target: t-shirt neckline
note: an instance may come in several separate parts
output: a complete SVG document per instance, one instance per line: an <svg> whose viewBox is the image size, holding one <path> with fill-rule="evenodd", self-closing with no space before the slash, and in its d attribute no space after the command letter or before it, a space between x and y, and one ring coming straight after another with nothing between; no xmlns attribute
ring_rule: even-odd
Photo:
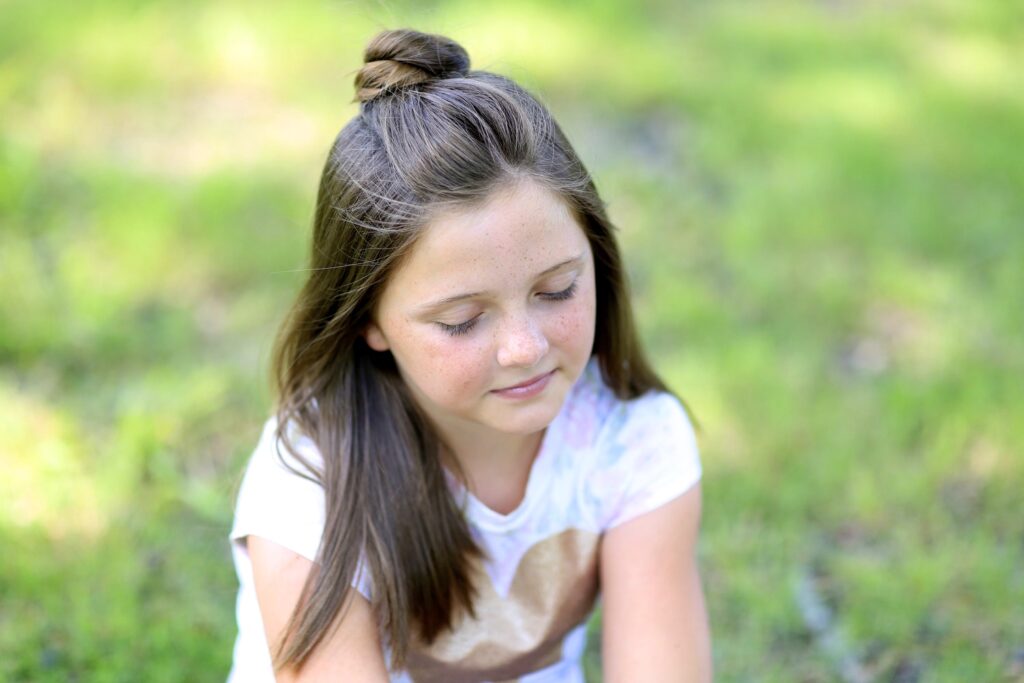
<svg viewBox="0 0 1024 683"><path fill-rule="evenodd" d="M587 378L599 372L596 357L592 357L570 389L554 419L545 429L537 455L531 465L524 496L517 507L507 514L500 513L488 507L475 496L445 467L444 472L454 495L465 510L470 522L485 531L508 532L522 526L544 494L553 477L548 474L552 463L563 440L561 432L565 421L578 392L582 390Z"/></svg>
<svg viewBox="0 0 1024 683"><path fill-rule="evenodd" d="M464 488L467 513L471 521L481 528L489 530L507 530L520 526L530 513L543 492L539 490L545 482L550 482L550 477L542 475L550 456L551 434L557 418L545 430L536 456L531 464L523 497L515 509L506 514L501 513L489 507L468 490Z"/></svg>
<svg viewBox="0 0 1024 683"><path fill-rule="evenodd" d="M464 506L470 522L483 530L494 531L508 531L522 525L536 506L536 501L543 498L544 490L551 480L547 473L558 442L557 433L575 387L572 387L559 412L549 425L545 428L537 454L531 465L523 498L515 509L506 514L493 510L481 501L470 491L445 467L445 473L454 494Z"/></svg>

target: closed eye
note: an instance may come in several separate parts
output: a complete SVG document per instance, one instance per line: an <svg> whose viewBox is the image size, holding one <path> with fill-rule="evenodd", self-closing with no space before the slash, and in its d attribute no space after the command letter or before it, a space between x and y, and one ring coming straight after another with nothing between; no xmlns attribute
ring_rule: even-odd
<svg viewBox="0 0 1024 683"><path fill-rule="evenodd" d="M451 336L458 336L468 333L476 324L480 316L478 315L473 318L457 324L449 324L437 321L436 324L445 332ZM549 301L562 301L570 299L575 295L577 288L577 284L574 280L568 287L562 290L554 292L539 292L537 295L543 299Z"/></svg>
<svg viewBox="0 0 1024 683"><path fill-rule="evenodd" d="M479 317L480 316L476 316L462 323L454 324L448 324L440 322L435 323L444 330L448 334L452 336L456 336L464 334L474 327Z"/></svg>
<svg viewBox="0 0 1024 683"><path fill-rule="evenodd" d="M577 282L574 280L566 289L555 292L542 292L537 295L547 300L554 301L562 301L572 298L576 292Z"/></svg>

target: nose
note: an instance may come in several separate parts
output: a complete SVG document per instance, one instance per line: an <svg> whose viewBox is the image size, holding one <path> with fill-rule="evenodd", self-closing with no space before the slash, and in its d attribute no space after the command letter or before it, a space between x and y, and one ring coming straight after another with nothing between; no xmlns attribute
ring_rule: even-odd
<svg viewBox="0 0 1024 683"><path fill-rule="evenodd" d="M497 354L497 362L504 367L512 367L516 366L531 367L539 362L548 353L549 345L546 337L535 321L528 316L522 316L510 322L501 333Z"/></svg>

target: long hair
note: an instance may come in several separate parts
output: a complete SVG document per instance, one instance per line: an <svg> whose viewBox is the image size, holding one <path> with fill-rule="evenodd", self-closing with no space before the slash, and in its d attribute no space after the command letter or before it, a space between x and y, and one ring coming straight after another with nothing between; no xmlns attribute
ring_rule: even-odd
<svg viewBox="0 0 1024 683"><path fill-rule="evenodd" d="M413 637L428 643L452 624L460 609L473 612L472 562L481 556L464 516L449 491L439 455L441 440L408 393L389 352L373 352L361 337L389 276L431 216L448 208L483 203L499 186L525 176L564 197L582 226L595 257L596 321L594 349L605 381L622 400L665 387L647 363L639 345L629 303L626 276L611 225L591 178L547 109L509 78L471 69L466 50L449 39L408 30L382 32L370 42L355 82L360 111L337 135L322 172L314 218L310 274L277 338L272 366L278 392L278 437L325 492L325 525L317 559L274 655L275 669L302 665L349 602L353 578L362 559L373 583L373 611L391 649L393 667L401 668ZM322 455L322 468L304 459L288 438L292 426L311 438Z"/></svg>

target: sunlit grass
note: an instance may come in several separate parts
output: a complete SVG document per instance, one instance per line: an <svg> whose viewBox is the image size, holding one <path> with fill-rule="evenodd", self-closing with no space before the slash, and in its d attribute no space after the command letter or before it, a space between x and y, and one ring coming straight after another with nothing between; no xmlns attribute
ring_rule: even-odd
<svg viewBox="0 0 1024 683"><path fill-rule="evenodd" d="M51 407L32 401L29 396L5 384L0 384L0 430L4 434L3 447L0 451L0 465L5 473L0 484L0 525L13 528L40 527L52 538L57 539L76 534L92 538L106 527L106 516L96 483L96 473L88 469L89 464L83 456L81 437L75 433L75 421Z"/></svg>

